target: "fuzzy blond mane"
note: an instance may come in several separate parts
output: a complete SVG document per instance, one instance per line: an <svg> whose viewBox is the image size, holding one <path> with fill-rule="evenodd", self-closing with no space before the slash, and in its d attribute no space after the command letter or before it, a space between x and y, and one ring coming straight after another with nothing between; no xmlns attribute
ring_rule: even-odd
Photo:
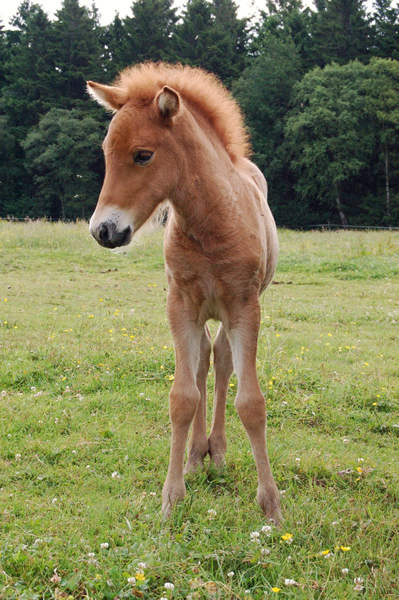
<svg viewBox="0 0 399 600"><path fill-rule="evenodd" d="M135 99L139 102L145 104L150 103L161 88L165 85L175 89L190 103L205 116L214 128L220 138L232 160L250 155L249 139L240 108L230 93L214 75L201 69L178 64L156 63L151 62L133 66L123 70L115 81L115 85L127 92L129 99Z"/></svg>

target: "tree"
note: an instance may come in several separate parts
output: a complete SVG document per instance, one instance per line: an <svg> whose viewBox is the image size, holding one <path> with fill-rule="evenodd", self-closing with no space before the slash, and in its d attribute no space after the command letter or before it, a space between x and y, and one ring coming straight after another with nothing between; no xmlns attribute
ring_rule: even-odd
<svg viewBox="0 0 399 600"><path fill-rule="evenodd" d="M134 59L129 52L129 42L123 21L120 19L119 14L116 14L113 21L106 27L104 29L102 36L102 41L104 49L107 78L109 80L113 80L120 71L134 61Z"/></svg>
<svg viewBox="0 0 399 600"><path fill-rule="evenodd" d="M258 54L269 47L270 40L277 39L282 42L293 43L296 53L301 60L301 68L303 71L315 66L315 62L313 48L313 42L311 33L312 15L311 11L303 6L302 0L267 0L267 12L262 12L262 21L257 25L252 45L252 53Z"/></svg>
<svg viewBox="0 0 399 600"><path fill-rule="evenodd" d="M247 19L237 18L237 7L233 0L212 0L211 5L211 12L214 22L216 37L216 45L219 49L220 57L213 70L222 80L230 88L234 80L238 78L246 65L247 55L248 33L248 24Z"/></svg>
<svg viewBox="0 0 399 600"><path fill-rule="evenodd" d="M365 0L315 0L317 11L314 18L312 35L315 43L314 51L320 67L332 62L344 64L351 60L358 59L364 61L368 60L371 41L371 34L370 21L366 14L365 7Z"/></svg>
<svg viewBox="0 0 399 600"><path fill-rule="evenodd" d="M212 70L210 65L210 61L214 56L214 52L209 51L213 42L213 36L214 30L210 3L206 0L188 0L183 14L182 21L176 28L175 39L175 44L176 52L182 62Z"/></svg>
<svg viewBox="0 0 399 600"><path fill-rule="evenodd" d="M38 125L31 130L23 143L29 170L32 175L35 188L35 201L27 209L32 216L45 215L54 219L62 219L87 218L94 208L101 185L103 173L100 145L104 134L102 124L91 116L82 116L81 111L53 108L43 116Z"/></svg>
<svg viewBox="0 0 399 600"><path fill-rule="evenodd" d="M289 116L286 127L287 142L291 152L292 167L297 176L296 190L301 201L308 204L310 212L323 213L327 219L334 218L335 211L343 225L348 225L348 215L359 210L357 196L347 191L352 180L370 164L375 142L365 97L365 82L368 76L368 68L357 61L342 66L333 64L322 69L316 68L306 74L296 87L294 99L295 105Z"/></svg>
<svg viewBox="0 0 399 600"><path fill-rule="evenodd" d="M172 5L172 0L136 0L132 6L133 16L124 19L124 33L126 41L123 45L124 56L119 55L119 60L127 66L133 63L149 60L155 61L160 60L175 60L172 37L175 31L177 19L176 11ZM115 53L115 44L111 49Z"/></svg>
<svg viewBox="0 0 399 600"><path fill-rule="evenodd" d="M383 166L385 194L385 220L387 224L393 224L393 217L399 218L399 205L393 208L397 214L393 215L392 198L392 175L396 184L398 183L399 173L398 167L394 168L393 173L391 165L398 165L399 154L399 61L384 59L373 59L369 66L370 75L367 84L367 100L370 113L374 118L378 143ZM394 155L395 161L391 160Z"/></svg>
<svg viewBox="0 0 399 600"><path fill-rule="evenodd" d="M11 206L20 207L31 194L31 182L25 168L23 150L20 145L27 132L50 107L57 100L54 88L54 63L52 25L40 6L25 0L19 7L17 13L11 22L13 29L5 34L5 62L2 69L4 80L1 90L0 112L4 117L1 123L8 128L2 135L3 150L2 155L1 180L8 183L0 186L0 205L3 210L12 213Z"/></svg>
<svg viewBox="0 0 399 600"><path fill-rule="evenodd" d="M47 16L38 4L31 4L29 0L25 0L20 6L16 15L12 20L13 29L7 60L4 68L6 82L3 87L1 105L4 112L8 115L9 125L15 132L17 139L22 139L30 127L36 123L40 114L44 114L56 100L54 89L55 59L53 48L53 35L52 26Z"/></svg>
<svg viewBox="0 0 399 600"><path fill-rule="evenodd" d="M385 58L399 59L399 6L393 7L390 0L375 0L373 18L374 23L373 32L373 55Z"/></svg>
<svg viewBox="0 0 399 600"><path fill-rule="evenodd" d="M86 98L86 79L93 79L103 80L104 76L103 59L103 50L100 44L101 29L98 22L98 16L96 10L89 11L84 7L80 6L78 0L63 0L62 7L56 14L56 20L54 24L54 33L56 40L54 51L56 63L53 81L58 97L57 106L74 107L81 105L81 101Z"/></svg>
<svg viewBox="0 0 399 600"><path fill-rule="evenodd" d="M243 73L234 87L234 93L244 111L250 129L255 161L268 180L270 192L270 202L279 224L293 224L288 221L287 213L293 215L296 211L286 209L292 195L292 189L290 183L291 176L288 169L289 163L284 145L284 121L288 110L293 87L301 74L300 66L301 62L293 41L289 39L283 40L270 37L268 41L268 49L264 48L262 54L255 58Z"/></svg>

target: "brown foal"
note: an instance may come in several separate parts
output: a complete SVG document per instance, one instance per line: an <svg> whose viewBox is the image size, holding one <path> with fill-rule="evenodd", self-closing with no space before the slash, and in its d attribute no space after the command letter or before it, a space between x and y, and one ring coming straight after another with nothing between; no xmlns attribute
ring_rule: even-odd
<svg viewBox="0 0 399 600"><path fill-rule="evenodd" d="M185 496L184 473L196 469L208 453L217 466L223 465L226 450L225 407L229 379L234 369L239 381L235 405L249 437L258 473L257 499L266 516L278 522L280 518L279 494L272 475L266 448L265 426L266 422L265 403L256 374L256 358L260 313L259 296L273 276L279 250L275 223L267 203L267 186L263 175L248 158L249 147L241 113L233 98L214 76L199 69L174 65L146 63L124 70L112 87L88 81L88 90L99 102L115 112L103 145L106 164L106 175L96 209L90 221L90 232L101 245L111 248L129 243L133 235L165 199L171 203L164 244L168 287L167 311L175 347L175 376L170 395L170 415L172 430L169 468L163 490L163 513L168 516L173 503ZM209 318L219 320L221 324L214 343L215 389L213 421L208 439L206 425L206 382L212 345L206 323ZM187 463L184 470L184 457L189 428L193 424Z"/></svg>

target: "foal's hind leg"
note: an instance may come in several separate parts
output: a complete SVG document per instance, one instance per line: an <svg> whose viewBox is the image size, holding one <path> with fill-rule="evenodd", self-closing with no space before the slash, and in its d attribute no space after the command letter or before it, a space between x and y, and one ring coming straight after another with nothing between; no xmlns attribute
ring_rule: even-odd
<svg viewBox="0 0 399 600"><path fill-rule="evenodd" d="M214 354L215 384L214 396L213 419L209 441L209 452L211 459L217 467L223 466L226 449L225 420L225 410L228 387L229 380L233 370L233 366L230 345L222 324L218 331L213 348Z"/></svg>
<svg viewBox="0 0 399 600"><path fill-rule="evenodd" d="M243 306L237 307L232 319L233 326L228 332L232 350L234 368L238 379L238 387L235 405L249 437L258 473L258 482L257 499L264 513L278 523L281 517L279 493L273 478L266 449L265 429L266 421L265 401L260 389L257 377L256 365L257 340L260 318L260 310L258 300L254 298Z"/></svg>
<svg viewBox="0 0 399 600"><path fill-rule="evenodd" d="M185 473L193 472L203 464L204 458L208 452L208 443L206 431L206 395L207 377L210 363L211 341L209 331L206 325L205 325L201 340L200 351L200 357L197 375L197 384L200 394L200 401L194 418L188 458L185 468Z"/></svg>

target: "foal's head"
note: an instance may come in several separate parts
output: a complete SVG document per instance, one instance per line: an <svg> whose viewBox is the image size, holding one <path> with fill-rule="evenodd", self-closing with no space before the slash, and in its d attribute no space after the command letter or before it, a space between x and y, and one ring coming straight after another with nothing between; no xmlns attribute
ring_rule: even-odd
<svg viewBox="0 0 399 600"><path fill-rule="evenodd" d="M231 95L213 75L197 68L161 63L145 63L128 68L121 72L114 87L88 81L88 90L97 101L115 112L103 145L106 164L106 176L96 209L90 221L90 231L99 243L108 247L120 246L128 243L134 233L148 218L159 203L166 199L173 201L183 184L182 174L189 163L189 175L198 165L201 158L218 152L211 166L213 170L221 157L234 162L240 157L248 156L249 149L248 138L240 109ZM197 115L201 125L193 118L193 114ZM202 149L198 150L198 142Z"/></svg>
<svg viewBox="0 0 399 600"><path fill-rule="evenodd" d="M173 134L175 119L182 107L179 93L172 88L164 85L152 99L131 100L121 88L88 82L88 90L93 97L107 108L116 111L104 140L103 145L106 167L106 174L96 208L90 220L90 232L101 245L111 248L128 244L133 235L150 216L159 203L171 196L177 183L179 166L178 162L177 144Z"/></svg>

